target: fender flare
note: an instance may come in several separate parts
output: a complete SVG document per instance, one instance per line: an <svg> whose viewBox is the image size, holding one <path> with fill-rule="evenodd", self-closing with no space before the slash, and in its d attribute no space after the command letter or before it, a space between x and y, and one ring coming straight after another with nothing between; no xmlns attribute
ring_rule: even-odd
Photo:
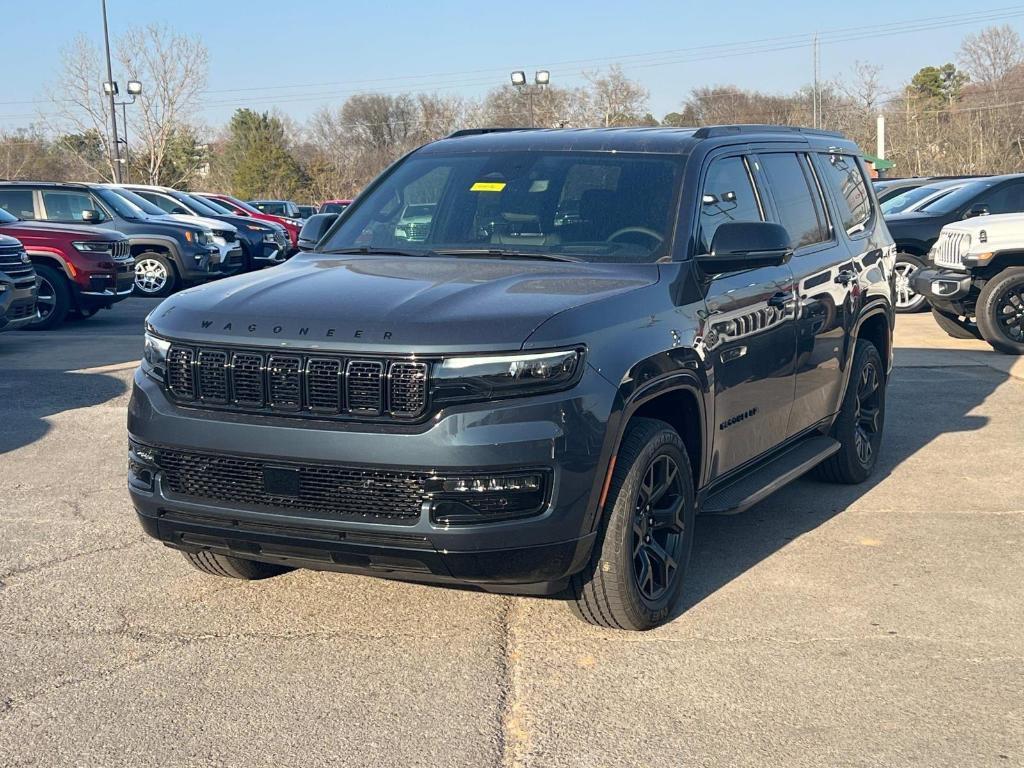
<svg viewBox="0 0 1024 768"><path fill-rule="evenodd" d="M170 253L170 257L175 263L179 270L186 267L179 243L173 237L158 235L145 235L143 236L129 236L130 247L133 249L138 246L156 246L167 249Z"/></svg>
<svg viewBox="0 0 1024 768"><path fill-rule="evenodd" d="M59 249L42 246L26 247L26 251L32 259L38 258L46 261L55 263L70 281L74 281L76 276L73 268L63 252Z"/></svg>
<svg viewBox="0 0 1024 768"><path fill-rule="evenodd" d="M628 393L626 385L619 385L612 411L608 421L605 440L598 463L599 470L595 475L595 486L590 497L596 501L588 512L584 528L588 531L595 531L603 515L603 509L614 468L614 459L617 455L630 420L643 405L661 396L675 392L688 392L694 396L699 414L698 435L700 446L699 476L694 478L695 489L700 487L707 472L709 454L708 445L710 438L707 398L708 385L702 381L699 371L687 368L675 371L647 382Z"/></svg>

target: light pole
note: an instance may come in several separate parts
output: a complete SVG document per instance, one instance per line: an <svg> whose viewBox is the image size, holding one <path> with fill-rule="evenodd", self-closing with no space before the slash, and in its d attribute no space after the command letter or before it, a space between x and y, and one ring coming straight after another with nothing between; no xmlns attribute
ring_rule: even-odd
<svg viewBox="0 0 1024 768"><path fill-rule="evenodd" d="M550 81L550 73L546 70L539 70L535 72L534 83L531 87L527 82L525 71L513 71L511 74L511 81L514 87L525 93L528 99L529 111L530 127L536 127L534 104L534 100L536 93L547 87Z"/></svg>
<svg viewBox="0 0 1024 768"><path fill-rule="evenodd" d="M134 104L138 95L142 93L142 83L137 80L129 80L127 84L127 91L130 98L124 101L116 102L116 106L120 106L122 110L122 136L121 141L124 146L123 171L124 181L128 181L128 176L130 168L129 163L128 129L126 115L126 106L130 104ZM115 94L117 91L117 82L113 83Z"/></svg>
<svg viewBox="0 0 1024 768"><path fill-rule="evenodd" d="M108 26L106 4L106 0L102 0L102 6L104 37L106 58L107 80L103 86L105 94L108 96L111 116L112 134L113 140L110 149L110 161L113 167L116 182L121 183L120 149L118 135L115 105L115 97L117 93L117 84L113 81L110 51Z"/></svg>

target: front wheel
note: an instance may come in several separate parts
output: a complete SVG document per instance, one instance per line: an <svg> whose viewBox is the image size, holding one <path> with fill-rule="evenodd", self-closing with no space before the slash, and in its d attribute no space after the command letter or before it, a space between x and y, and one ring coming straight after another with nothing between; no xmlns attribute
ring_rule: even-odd
<svg viewBox="0 0 1024 768"><path fill-rule="evenodd" d="M36 308L36 318L26 327L31 330L47 330L55 328L61 325L67 317L71 306L71 293L66 278L54 268L44 265L36 265L37 282L38 290Z"/></svg>
<svg viewBox="0 0 1024 768"><path fill-rule="evenodd" d="M923 310L928 304L925 296L914 291L912 284L912 279L919 270L925 267L925 263L918 257L905 253L899 252L896 256L894 268L895 280L895 312L900 313L915 313Z"/></svg>
<svg viewBox="0 0 1024 768"><path fill-rule="evenodd" d="M282 574L293 569L286 566L249 560L205 551L181 553L191 565L205 574L228 578L233 578L245 580L256 580L268 578Z"/></svg>
<svg viewBox="0 0 1024 768"><path fill-rule="evenodd" d="M176 272L170 261L162 255L155 253L144 253L137 257L135 264L135 292L140 295L152 297L164 297L170 295L174 290L178 281Z"/></svg>
<svg viewBox="0 0 1024 768"><path fill-rule="evenodd" d="M686 450L677 432L667 422L639 417L630 423L617 456L600 533L588 567L572 578L570 589L573 607L579 617L597 626L630 630L647 630L660 625L669 618L680 601L685 573L692 548L695 508L693 480Z"/></svg>
<svg viewBox="0 0 1024 768"><path fill-rule="evenodd" d="M1004 270L987 283L980 293L976 306L977 323L982 336L994 349L1002 353L1012 355L1024 355L1024 267L1015 267Z"/></svg>

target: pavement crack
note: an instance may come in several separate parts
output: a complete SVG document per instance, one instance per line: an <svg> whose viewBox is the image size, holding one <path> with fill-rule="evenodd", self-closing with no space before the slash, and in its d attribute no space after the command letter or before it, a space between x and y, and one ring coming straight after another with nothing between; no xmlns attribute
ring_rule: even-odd
<svg viewBox="0 0 1024 768"><path fill-rule="evenodd" d="M519 655L514 646L515 642L513 625L518 603L516 597L502 597L502 606L498 617L499 627L499 649L497 682L498 686L497 709L498 724L497 733L499 767L508 768L521 764L520 757L529 741L529 734L524 721L524 715L521 703L516 696L516 664Z"/></svg>
<svg viewBox="0 0 1024 768"><path fill-rule="evenodd" d="M14 569L0 573L0 581L17 577L60 565L81 558L101 554L120 551L148 543L148 539L140 537L139 539L126 543L106 546L84 551L70 553L60 557L38 563L19 569Z"/></svg>

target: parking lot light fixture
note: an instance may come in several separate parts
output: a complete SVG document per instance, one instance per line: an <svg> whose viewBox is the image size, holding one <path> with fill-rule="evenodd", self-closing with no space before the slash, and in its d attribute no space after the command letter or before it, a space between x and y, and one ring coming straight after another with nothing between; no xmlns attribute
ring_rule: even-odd
<svg viewBox="0 0 1024 768"><path fill-rule="evenodd" d="M535 74L535 81L536 85L543 87L548 85L550 81L550 72L547 70L538 70Z"/></svg>
<svg viewBox="0 0 1024 768"><path fill-rule="evenodd" d="M527 82L525 72L523 71L513 71L511 74L511 81L514 86L519 87L525 86Z"/></svg>
<svg viewBox="0 0 1024 768"><path fill-rule="evenodd" d="M127 90L128 94L134 97L140 95L142 92L142 83L137 80L130 80L127 84Z"/></svg>
<svg viewBox="0 0 1024 768"><path fill-rule="evenodd" d="M103 89L104 95L111 96L116 96L119 92L118 85L116 81L105 81L103 84Z"/></svg>

